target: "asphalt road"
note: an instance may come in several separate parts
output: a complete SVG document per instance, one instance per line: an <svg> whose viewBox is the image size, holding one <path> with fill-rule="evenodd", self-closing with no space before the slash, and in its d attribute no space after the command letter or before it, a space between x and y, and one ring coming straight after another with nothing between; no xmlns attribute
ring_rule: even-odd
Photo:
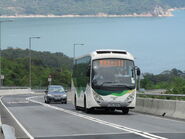
<svg viewBox="0 0 185 139"><path fill-rule="evenodd" d="M121 139L125 138L130 139L140 139L144 138L155 139L163 139L167 138L172 139L185 139L185 121L183 121L172 119L168 119L164 117L160 117L131 112L127 115L123 115L120 110L113 113L108 113L100 111L95 112L90 114L87 114L82 111L76 111L71 103L65 104L44 104L43 96L23 95L17 95L15 96L6 96L1 99L3 103L14 116L14 118L18 121L21 128L29 138L42 138L55 139L59 138L66 139L87 139ZM20 134L16 135L21 138ZM3 121L6 122L6 120Z"/></svg>

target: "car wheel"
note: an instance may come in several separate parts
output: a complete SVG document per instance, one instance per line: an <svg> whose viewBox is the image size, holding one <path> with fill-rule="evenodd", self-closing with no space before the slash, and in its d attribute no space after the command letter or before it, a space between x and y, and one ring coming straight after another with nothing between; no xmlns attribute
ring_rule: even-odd
<svg viewBox="0 0 185 139"><path fill-rule="evenodd" d="M45 95L44 98L44 102L47 103L47 99Z"/></svg>
<svg viewBox="0 0 185 139"><path fill-rule="evenodd" d="M45 101L48 103L46 104L50 104L50 100Z"/></svg>
<svg viewBox="0 0 185 139"><path fill-rule="evenodd" d="M115 108L109 108L109 110L107 110L111 113L114 113L115 112Z"/></svg>
<svg viewBox="0 0 185 139"><path fill-rule="evenodd" d="M123 114L128 114L129 112L129 108L123 108L122 111Z"/></svg>

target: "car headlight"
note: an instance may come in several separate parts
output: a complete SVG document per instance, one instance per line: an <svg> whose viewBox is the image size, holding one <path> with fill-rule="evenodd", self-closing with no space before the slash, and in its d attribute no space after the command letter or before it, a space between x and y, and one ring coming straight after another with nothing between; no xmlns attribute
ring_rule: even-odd
<svg viewBox="0 0 185 139"><path fill-rule="evenodd" d="M67 97L66 93L65 95L64 93L63 97Z"/></svg>
<svg viewBox="0 0 185 139"><path fill-rule="evenodd" d="M100 102L104 101L102 97L94 91L93 90L93 94L95 99L98 103L102 103Z"/></svg>
<svg viewBox="0 0 185 139"><path fill-rule="evenodd" d="M52 97L52 95L51 94L47 94L47 96Z"/></svg>

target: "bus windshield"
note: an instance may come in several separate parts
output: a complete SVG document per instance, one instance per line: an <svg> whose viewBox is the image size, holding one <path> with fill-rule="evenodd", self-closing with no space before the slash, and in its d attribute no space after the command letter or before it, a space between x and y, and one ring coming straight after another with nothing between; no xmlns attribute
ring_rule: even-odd
<svg viewBox="0 0 185 139"><path fill-rule="evenodd" d="M135 77L134 62L130 60L122 59L99 59L93 61L93 68L92 83L92 87L95 88L99 89L104 88L119 88L130 89L134 89L135 87L135 82L136 84Z"/></svg>

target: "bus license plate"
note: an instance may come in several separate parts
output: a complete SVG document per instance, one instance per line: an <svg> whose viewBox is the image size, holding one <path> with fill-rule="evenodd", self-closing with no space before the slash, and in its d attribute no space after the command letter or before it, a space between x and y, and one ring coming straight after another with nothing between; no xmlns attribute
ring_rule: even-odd
<svg viewBox="0 0 185 139"><path fill-rule="evenodd" d="M120 104L112 103L113 104L108 104L108 107L120 107Z"/></svg>

